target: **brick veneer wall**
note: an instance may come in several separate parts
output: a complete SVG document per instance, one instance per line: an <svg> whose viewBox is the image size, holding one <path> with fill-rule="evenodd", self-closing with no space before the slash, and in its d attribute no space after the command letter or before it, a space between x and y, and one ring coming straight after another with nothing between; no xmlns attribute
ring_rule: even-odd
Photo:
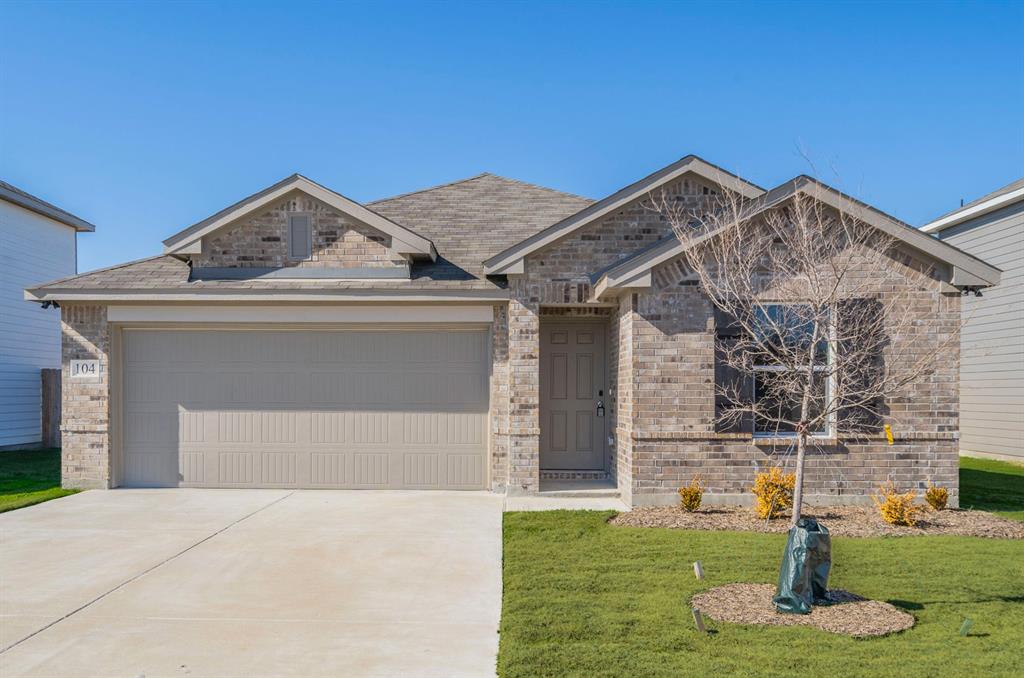
<svg viewBox="0 0 1024 678"><path fill-rule="evenodd" d="M651 196L644 196L566 239L534 253L526 261L526 274L529 280L536 282L559 282L588 281L594 273L672 234L672 227L667 218L653 208ZM715 198L718 190L713 184L688 176L665 186L662 191L679 209L699 212L709 200Z"/></svg>
<svg viewBox="0 0 1024 678"><path fill-rule="evenodd" d="M787 442L755 444L749 435L716 433L714 423L714 317L709 303L690 285L677 261L654 270L654 287L629 297L636 307L631 320L635 387L632 473L632 500L635 505L677 502L675 491L698 471L707 483L710 500L749 501L749 490L755 470L777 463L791 468L796 450ZM928 480L950 488L953 505L958 501L958 343L949 339L959 328L959 296L943 294L935 270L906 257L893 261L887 277L873 282L882 296L898 291L907 302L899 313L912 319L902 336L892 337L887 355L902 354L909 362L924 354L944 353L934 373L913 384L904 395L887 403L897 443L890 447L881 436L846 438L822 446L807 458L806 477L807 496L812 503L861 503L884 481L891 479L901 487L923 489Z"/></svg>
<svg viewBox="0 0 1024 678"><path fill-rule="evenodd" d="M633 437L635 380L633 341L633 298L631 294L619 300L619 305L614 313L611 327L614 338L612 360L616 373L616 388L611 392L616 413L614 433L614 476L623 501L628 505L632 504L633 474Z"/></svg>
<svg viewBox="0 0 1024 678"><path fill-rule="evenodd" d="M539 340L540 333L539 301L523 289L522 280L513 280L510 285L513 291L508 308L509 400L509 430L508 437L509 455L508 488L511 493L534 492L539 489Z"/></svg>
<svg viewBox="0 0 1024 678"><path fill-rule="evenodd" d="M320 201L303 194L298 194L280 202L262 213L219 235L212 236L204 245L204 252L193 259L194 266L231 267L392 267L405 265L405 259L390 249L391 241L390 237L334 210ZM296 212L309 213L312 217L312 255L309 260L297 261L288 258L288 214Z"/></svg>
<svg viewBox="0 0 1024 678"><path fill-rule="evenodd" d="M61 464L62 486L66 488L91 489L109 488L111 484L109 359L110 337L107 321L106 306L63 304L61 308L62 330L62 420L61 425L62 443ZM100 376L94 382L70 378L70 361L95 359L100 361Z"/></svg>
<svg viewBox="0 0 1024 678"><path fill-rule="evenodd" d="M509 332L510 394L509 465L510 491L531 492L538 490L540 465L539 368L540 315L558 308L592 306L592 274L671 234L671 223L650 206L650 196L645 196L590 226L527 257L524 274L510 276ZM689 175L663 188L665 194L687 209L699 211L719 190L712 184ZM621 488L631 472L623 468L622 457L629 454L630 445L620 434L631 429L629 418L622 422L620 411L625 401L617 385L609 384L609 392L617 393L611 405L615 410L612 415L615 444L610 451L615 461L608 463ZM609 361L609 378L617 380L626 372L617 359ZM615 345L621 340L620 319L616 315L609 324L615 328ZM622 354L621 345L615 352Z"/></svg>

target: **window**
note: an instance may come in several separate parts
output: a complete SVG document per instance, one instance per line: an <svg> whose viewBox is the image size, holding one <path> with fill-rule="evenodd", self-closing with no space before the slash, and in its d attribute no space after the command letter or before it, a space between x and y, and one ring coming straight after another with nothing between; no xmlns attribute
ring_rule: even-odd
<svg viewBox="0 0 1024 678"><path fill-rule="evenodd" d="M808 306L796 304L774 304L758 308L755 324L758 335L754 343L761 349L756 351L753 362L753 396L759 412L754 421L754 435L790 435L796 433L796 423L800 422L802 379L793 380L795 375L806 374L813 355L813 375L810 418L819 417L831 392L829 327L819 331L820 337L815 346L811 347L815 319ZM829 422L818 423L811 435L828 435L830 427Z"/></svg>
<svg viewBox="0 0 1024 678"><path fill-rule="evenodd" d="M312 233L311 216L307 214L289 214L288 219L288 246L289 258L295 260L307 260L311 258L312 240Z"/></svg>

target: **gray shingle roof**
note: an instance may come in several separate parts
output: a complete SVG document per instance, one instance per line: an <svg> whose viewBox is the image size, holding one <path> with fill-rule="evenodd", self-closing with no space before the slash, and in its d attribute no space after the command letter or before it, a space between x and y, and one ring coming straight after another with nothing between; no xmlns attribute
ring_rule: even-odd
<svg viewBox="0 0 1024 678"><path fill-rule="evenodd" d="M482 262L513 244L590 205L593 201L586 198L486 173L474 177L440 186L369 203L368 207L397 222L414 229L433 241L440 257L475 276L482 275Z"/></svg>
<svg viewBox="0 0 1024 678"><path fill-rule="evenodd" d="M516 242L591 204L589 199L486 173L464 180L368 203L372 210L431 239L438 251L438 261L412 265L411 280L190 280L188 265L173 257L163 255L131 262L48 283L35 289L64 290L136 290L159 289L201 290L286 290L397 289L432 290L455 289L493 290L503 287L502 282L485 278L482 272L482 261Z"/></svg>

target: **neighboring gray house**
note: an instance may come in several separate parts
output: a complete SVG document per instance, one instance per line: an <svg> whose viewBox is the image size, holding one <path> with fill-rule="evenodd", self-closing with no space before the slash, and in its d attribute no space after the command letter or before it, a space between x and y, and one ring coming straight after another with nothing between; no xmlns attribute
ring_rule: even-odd
<svg viewBox="0 0 1024 678"><path fill-rule="evenodd" d="M95 230L94 225L0 180L0 449L35 447L41 443L41 392L40 369L59 368L61 363L61 334L59 318L52 312L24 300L23 289L60 276L75 274L77 270L76 236L78 232Z"/></svg>
<svg viewBox="0 0 1024 678"><path fill-rule="evenodd" d="M999 285L986 291L981 297L970 296L965 299L963 309L967 322L962 335L960 384L961 452L1024 459L1024 177L925 225L921 229L1003 270Z"/></svg>
<svg viewBox="0 0 1024 678"><path fill-rule="evenodd" d="M874 293L881 298L898 288L915 291L899 312L914 315L916 332L890 339L919 353L946 346L959 323L961 289L998 284L999 270L810 178L799 176L769 191L690 155L597 201L489 174L361 205L300 175L293 175L167 238L162 255L31 287L26 298L59 303L64 335L63 485L73 487L139 486L466 489L532 494L571 484L601 485L630 505L678 502L677 488L700 471L715 502L748 498L755 465L792 462L785 453L793 439L764 438L751 429L722 431L715 424L715 344L725 331L700 289L690 284L670 222L646 206L653 191L699 213L724 191L747 203L750 218L784 207L802 193L894 236L901 247ZM923 487L928 478L957 492L957 352L954 343L949 362L915 385L913 395L884 404L897 425L892 446L884 436L829 431L807 465L808 501L862 501L889 477L902 486Z"/></svg>

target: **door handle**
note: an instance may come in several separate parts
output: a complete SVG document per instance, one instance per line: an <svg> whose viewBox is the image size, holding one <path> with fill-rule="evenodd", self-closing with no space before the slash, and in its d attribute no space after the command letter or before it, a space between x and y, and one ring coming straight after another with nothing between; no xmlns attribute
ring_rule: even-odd
<svg viewBox="0 0 1024 678"><path fill-rule="evenodd" d="M602 400L598 400L596 410L596 416L602 419L605 415L605 408L604 404Z"/></svg>

